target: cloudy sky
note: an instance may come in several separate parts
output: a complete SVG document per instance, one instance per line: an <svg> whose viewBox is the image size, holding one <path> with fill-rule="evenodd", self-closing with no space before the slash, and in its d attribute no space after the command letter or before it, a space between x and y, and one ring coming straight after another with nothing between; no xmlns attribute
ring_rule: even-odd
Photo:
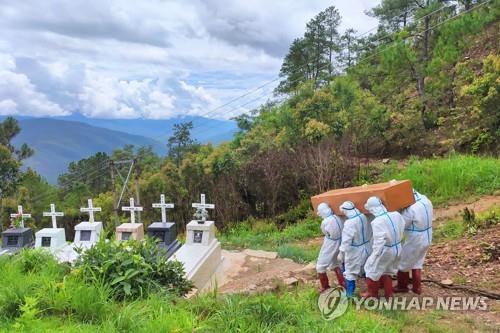
<svg viewBox="0 0 500 333"><path fill-rule="evenodd" d="M218 118L228 118L264 102L274 87L274 83L224 107L213 110L251 89L276 78L283 58L292 40L302 35L307 21L329 5L335 5L343 16L342 29L353 27L361 33L376 26L376 21L364 15L364 11L375 6L379 0L184 0L143 0L139 1L119 0L0 0L0 115L61 116L77 113L96 118L138 118L161 119L190 114Z"/></svg>

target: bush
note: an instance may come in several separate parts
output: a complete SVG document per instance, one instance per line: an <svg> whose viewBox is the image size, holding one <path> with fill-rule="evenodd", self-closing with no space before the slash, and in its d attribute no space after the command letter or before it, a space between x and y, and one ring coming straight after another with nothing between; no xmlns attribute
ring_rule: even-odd
<svg viewBox="0 0 500 333"><path fill-rule="evenodd" d="M119 300L144 297L153 292L163 292L184 295L192 288L192 284L184 276L184 268L180 262L166 260L166 252L158 246L154 240L148 238L144 241L131 240L124 242L113 242L101 240L93 247L82 254L75 265L79 269L78 274L85 281L92 283L101 283L110 287L112 296Z"/></svg>

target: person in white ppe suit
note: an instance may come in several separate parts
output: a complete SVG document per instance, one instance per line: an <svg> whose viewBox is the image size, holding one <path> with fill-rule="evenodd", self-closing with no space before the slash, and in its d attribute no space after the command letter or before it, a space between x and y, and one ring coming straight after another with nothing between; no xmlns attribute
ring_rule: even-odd
<svg viewBox="0 0 500 333"><path fill-rule="evenodd" d="M359 211L351 201L345 201L339 208L342 213L346 216L342 233L342 240L339 251L338 262L344 262L345 269L343 274L346 281L346 293L347 297L353 297L354 295L356 280L363 271L363 267L368 257L371 253L371 242L372 234L371 227L366 216Z"/></svg>
<svg viewBox="0 0 500 333"><path fill-rule="evenodd" d="M412 291L417 294L421 294L422 290L421 283L421 273L425 257L432 242L432 229L433 207L431 201L425 196L413 190L414 197L417 202L401 212L406 223L405 228L406 239L402 247L402 252L397 275L397 284L393 292L408 292L409 276L409 271L412 270Z"/></svg>
<svg viewBox="0 0 500 333"><path fill-rule="evenodd" d="M397 272L402 249L401 244L401 240L404 234L405 222L402 216L399 212L388 212L381 200L377 197L370 197L365 204L365 209L369 211L375 218L371 223L373 238L373 243L372 252L365 264L365 268L367 288L367 292L362 294L363 297L378 297L378 288L382 285L384 289L384 294L386 298L393 297L393 292L392 281L390 275Z"/></svg>
<svg viewBox="0 0 500 333"><path fill-rule="evenodd" d="M345 288L345 284L341 269L340 267L341 263L337 261L338 253L341 241L343 222L339 217L335 215L327 203L319 203L317 210L317 214L323 218L321 225L321 229L325 237L321 248L319 254L316 267L320 284L320 293L330 288L327 272L328 267L333 269L337 277L338 283Z"/></svg>

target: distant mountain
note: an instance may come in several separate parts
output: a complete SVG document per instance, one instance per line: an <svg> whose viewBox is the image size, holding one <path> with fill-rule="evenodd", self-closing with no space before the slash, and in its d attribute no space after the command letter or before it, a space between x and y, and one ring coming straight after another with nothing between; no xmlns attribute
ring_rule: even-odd
<svg viewBox="0 0 500 333"><path fill-rule="evenodd" d="M235 121L219 120L195 116L187 116L169 119L160 120L140 119L103 119L87 118L77 112L72 115L65 117L59 117L56 119L77 121L86 123L90 125L147 137L165 143L172 133L174 124L183 122L192 121L194 127L192 133L193 138L202 143L210 143L217 144L231 139L238 129Z"/></svg>
<svg viewBox="0 0 500 333"><path fill-rule="evenodd" d="M114 150L122 147L127 144L133 144L137 146L152 146L154 151L160 154L166 154L166 146L158 141L145 137L93 126L81 122L60 120L49 118L39 118L17 117L22 130L20 134L14 138L13 143L17 146L26 143L35 150L35 155L23 162L24 166L31 167L52 183L56 183L58 176L66 171L69 163L88 157L98 152L110 153ZM0 117L1 121L6 117Z"/></svg>

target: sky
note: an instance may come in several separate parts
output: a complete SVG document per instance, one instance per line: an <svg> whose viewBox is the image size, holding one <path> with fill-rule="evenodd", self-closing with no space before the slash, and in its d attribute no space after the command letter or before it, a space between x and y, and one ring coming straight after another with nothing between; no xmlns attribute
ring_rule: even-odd
<svg viewBox="0 0 500 333"><path fill-rule="evenodd" d="M284 56L292 40L303 35L306 23L319 12L332 4L338 9L342 17L341 31L351 27L361 33L376 26L378 21L365 15L365 11L377 5L379 0L339 0L335 1L313 0L106 0L0 0L0 115L49 116L65 116L78 113L90 118L151 119L165 119L188 115L227 119L257 106L271 97L276 81L225 106L220 106L263 84L276 79Z"/></svg>

